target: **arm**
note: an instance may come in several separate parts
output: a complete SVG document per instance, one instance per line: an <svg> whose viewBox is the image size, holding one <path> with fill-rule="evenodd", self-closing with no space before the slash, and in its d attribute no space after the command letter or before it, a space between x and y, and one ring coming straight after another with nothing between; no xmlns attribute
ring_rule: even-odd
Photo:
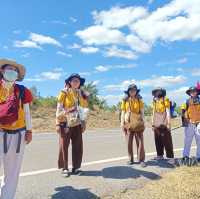
<svg viewBox="0 0 200 199"><path fill-rule="evenodd" d="M25 140L28 145L32 140L32 120L30 111L30 107L29 103L25 103L23 107L24 107L25 120L26 128Z"/></svg>
<svg viewBox="0 0 200 199"><path fill-rule="evenodd" d="M166 109L167 117L167 125L170 130L171 127L171 122L170 109L168 108Z"/></svg>

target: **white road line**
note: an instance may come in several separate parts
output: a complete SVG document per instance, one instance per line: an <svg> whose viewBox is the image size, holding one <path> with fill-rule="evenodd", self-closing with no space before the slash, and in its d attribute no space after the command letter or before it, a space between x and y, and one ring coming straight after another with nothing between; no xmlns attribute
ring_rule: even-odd
<svg viewBox="0 0 200 199"><path fill-rule="evenodd" d="M129 158L127 156L123 156L121 157L106 159L102 160L94 161L83 163L82 164L83 168L85 166L95 165L100 164L113 162L118 161L125 160ZM20 177L32 176L42 174L58 171L60 169L54 168L49 168L51 169L46 169L34 171L26 172L20 174ZM146 156L151 156L156 155L156 152L149 152L151 153L146 153ZM173 150L175 151L173 152L178 152L183 150L183 148L178 148ZM196 146L192 146L194 147L191 147L191 149L196 149ZM0 178L1 179L2 179L2 175ZM136 155L135 156L136 158ZM71 169L71 166L70 167Z"/></svg>

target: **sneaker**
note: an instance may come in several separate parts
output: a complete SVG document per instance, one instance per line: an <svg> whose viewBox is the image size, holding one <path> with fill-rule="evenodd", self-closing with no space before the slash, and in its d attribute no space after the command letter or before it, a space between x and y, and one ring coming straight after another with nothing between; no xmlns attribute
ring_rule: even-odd
<svg viewBox="0 0 200 199"><path fill-rule="evenodd" d="M169 164L175 165L175 159L173 158L169 158L168 161Z"/></svg>
<svg viewBox="0 0 200 199"><path fill-rule="evenodd" d="M133 165L134 163L134 161L129 161L128 160L127 165Z"/></svg>
<svg viewBox="0 0 200 199"><path fill-rule="evenodd" d="M64 177L69 177L70 175L69 170L65 169L62 171L63 178Z"/></svg>
<svg viewBox="0 0 200 199"><path fill-rule="evenodd" d="M143 160L141 163L140 161L140 166L143 168L147 166L145 162Z"/></svg>
<svg viewBox="0 0 200 199"><path fill-rule="evenodd" d="M74 175L78 175L78 176L82 174L82 171L78 169L72 168L72 174Z"/></svg>
<svg viewBox="0 0 200 199"><path fill-rule="evenodd" d="M182 165L186 165L185 166L187 165L188 167L189 163L189 160L190 158L186 156L184 157L183 157L181 161Z"/></svg>
<svg viewBox="0 0 200 199"><path fill-rule="evenodd" d="M154 160L164 160L164 157L162 156L158 156L154 157Z"/></svg>

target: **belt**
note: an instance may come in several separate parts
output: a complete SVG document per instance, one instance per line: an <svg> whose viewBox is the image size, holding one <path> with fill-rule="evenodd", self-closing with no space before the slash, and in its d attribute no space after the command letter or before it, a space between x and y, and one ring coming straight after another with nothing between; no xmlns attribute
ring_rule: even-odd
<svg viewBox="0 0 200 199"><path fill-rule="evenodd" d="M3 138L4 152L5 153L9 152L8 151L7 140L7 135L10 134L18 134L18 139L16 153L19 153L20 152L21 142L22 135L21 132L22 131L26 130L26 128L19 128L21 129L13 130L7 130L3 129L4 134Z"/></svg>

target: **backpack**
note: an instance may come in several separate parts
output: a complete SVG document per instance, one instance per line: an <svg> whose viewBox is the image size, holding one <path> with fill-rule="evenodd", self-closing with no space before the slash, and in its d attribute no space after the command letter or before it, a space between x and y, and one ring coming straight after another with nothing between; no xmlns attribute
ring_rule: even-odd
<svg viewBox="0 0 200 199"><path fill-rule="evenodd" d="M18 113L20 106L20 101L22 101L24 97L25 89L25 87L21 85L16 84L14 88L14 92L5 102L1 103L0 104L0 124L5 125L7 125L12 124L18 120ZM19 90L19 94L17 93L17 89Z"/></svg>

